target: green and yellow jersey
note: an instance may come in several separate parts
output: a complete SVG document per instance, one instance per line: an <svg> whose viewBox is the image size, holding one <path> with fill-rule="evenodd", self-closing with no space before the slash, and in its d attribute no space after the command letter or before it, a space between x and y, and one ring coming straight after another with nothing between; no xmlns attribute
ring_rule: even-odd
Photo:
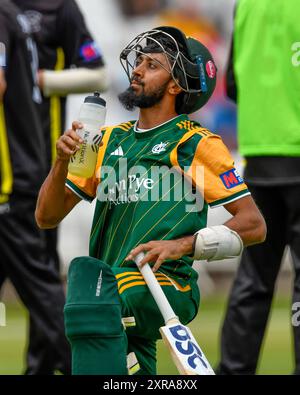
<svg viewBox="0 0 300 395"><path fill-rule="evenodd" d="M83 199L90 201L97 197L96 205L90 238L90 255L100 259L113 266L124 267L135 267L135 262L124 261L131 249L140 244L153 240L168 240L190 235L207 226L207 214L208 206L214 207L228 203L249 194L248 190L242 179L237 173L231 156L220 137L203 128L196 122L190 121L187 115L180 115L158 127L142 132L137 131L135 122L129 122L113 127L106 127L103 131L103 145L99 150L97 163L94 176L89 179L80 178L69 174L66 185ZM196 275L192 268L192 258L185 256L177 262L166 261L159 270L176 279L187 279Z"/></svg>

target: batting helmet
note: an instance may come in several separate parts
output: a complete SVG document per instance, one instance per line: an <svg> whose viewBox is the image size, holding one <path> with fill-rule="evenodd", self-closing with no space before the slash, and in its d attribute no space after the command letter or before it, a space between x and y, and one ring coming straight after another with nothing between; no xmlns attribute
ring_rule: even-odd
<svg viewBox="0 0 300 395"><path fill-rule="evenodd" d="M141 54L148 56L151 53L166 53L169 66L168 72L170 72L173 78L182 91L176 98L176 111L178 114L195 112L205 105L213 93L216 85L216 75L217 69L212 56L208 49L196 39L190 37L186 37L183 32L176 28L167 26L161 26L140 34L133 39L123 50L120 55L120 61L130 81L135 64L136 58Z"/></svg>

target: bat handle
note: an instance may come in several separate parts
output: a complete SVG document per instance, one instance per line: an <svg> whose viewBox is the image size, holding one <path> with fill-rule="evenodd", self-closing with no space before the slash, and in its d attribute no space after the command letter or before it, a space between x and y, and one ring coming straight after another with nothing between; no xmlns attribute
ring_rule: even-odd
<svg viewBox="0 0 300 395"><path fill-rule="evenodd" d="M136 256L135 261L149 289L163 317L166 324L174 320L178 321L178 318L170 305L170 304L150 267L147 262L142 268L139 264L144 257L144 253L140 253Z"/></svg>

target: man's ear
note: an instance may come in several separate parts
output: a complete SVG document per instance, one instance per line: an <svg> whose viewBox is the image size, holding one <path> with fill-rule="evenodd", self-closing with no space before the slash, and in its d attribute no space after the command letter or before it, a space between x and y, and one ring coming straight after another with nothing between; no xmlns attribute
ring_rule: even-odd
<svg viewBox="0 0 300 395"><path fill-rule="evenodd" d="M175 96L182 92L182 88L179 87L173 79L171 79L171 80L168 87L168 91L170 95L175 95Z"/></svg>

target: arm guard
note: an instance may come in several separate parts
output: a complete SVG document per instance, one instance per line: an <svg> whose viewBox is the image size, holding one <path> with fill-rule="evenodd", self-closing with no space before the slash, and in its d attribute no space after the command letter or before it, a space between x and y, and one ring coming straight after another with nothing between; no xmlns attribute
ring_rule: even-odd
<svg viewBox="0 0 300 395"><path fill-rule="evenodd" d="M193 259L198 260L209 260L207 261L226 259L235 257L239 256L243 248L243 243L239 235L234 231L230 229L224 225L219 225L217 226L213 226L202 229L195 234L194 251L194 255Z"/></svg>

